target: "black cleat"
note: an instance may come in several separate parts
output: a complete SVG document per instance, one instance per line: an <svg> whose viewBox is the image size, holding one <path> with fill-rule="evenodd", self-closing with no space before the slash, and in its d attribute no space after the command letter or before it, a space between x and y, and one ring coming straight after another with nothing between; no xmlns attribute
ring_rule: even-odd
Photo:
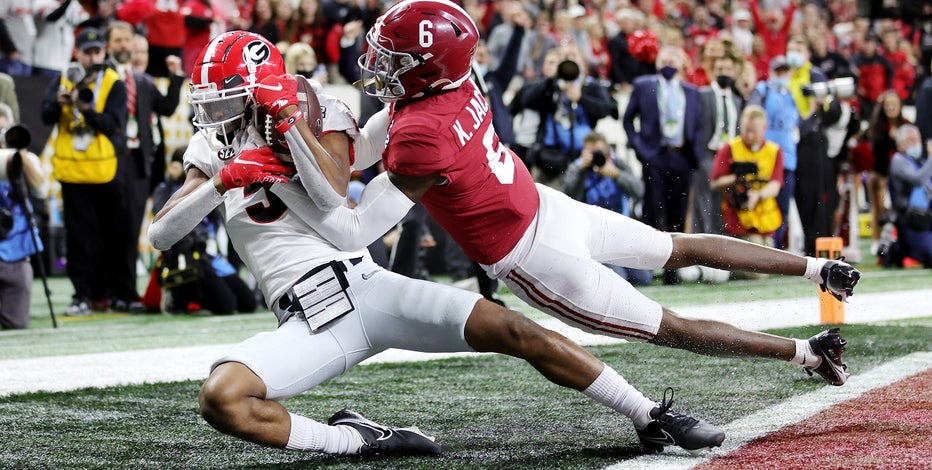
<svg viewBox="0 0 932 470"><path fill-rule="evenodd" d="M836 260L830 260L825 263L820 272L820 277L821 281L819 285L823 292L827 291L837 299L844 302L848 297L853 295L853 289L859 280L862 273L844 261L844 256Z"/></svg>
<svg viewBox="0 0 932 470"><path fill-rule="evenodd" d="M696 455L709 448L721 446L725 438L724 431L702 420L668 410L673 405L673 389L668 387L665 391L662 402L649 413L653 419L644 429L636 430L641 443L649 453L660 453L667 445L676 445ZM671 394L667 400L667 392Z"/></svg>
<svg viewBox="0 0 932 470"><path fill-rule="evenodd" d="M365 444L359 454L430 455L440 454L441 450L440 445L435 443L433 438L425 435L416 427L406 428L391 428L383 426L365 418L360 414L345 407L329 419L328 424L332 426L342 425L351 427L360 433Z"/></svg>
<svg viewBox="0 0 932 470"><path fill-rule="evenodd" d="M822 358L822 362L818 367L812 368L805 368L806 372L812 377L813 371L817 373L831 385L840 386L844 384L850 374L846 373L847 366L842 362L841 355L845 351L846 341L840 334L839 328L832 328L814 336L809 339L809 343L814 353L818 355Z"/></svg>

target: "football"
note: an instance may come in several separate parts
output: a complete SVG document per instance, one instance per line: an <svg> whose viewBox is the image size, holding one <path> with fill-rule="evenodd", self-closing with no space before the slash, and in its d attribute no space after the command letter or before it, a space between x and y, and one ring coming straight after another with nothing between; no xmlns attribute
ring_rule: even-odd
<svg viewBox="0 0 932 470"><path fill-rule="evenodd" d="M297 96L298 100L298 106L304 115L305 119L315 136L319 138L322 131L322 112L320 104L313 86L305 77L299 75L294 77L298 84ZM273 151L282 161L291 162L293 159L284 136L275 129L275 120L269 115L264 107L258 107L258 123L264 123L264 138Z"/></svg>

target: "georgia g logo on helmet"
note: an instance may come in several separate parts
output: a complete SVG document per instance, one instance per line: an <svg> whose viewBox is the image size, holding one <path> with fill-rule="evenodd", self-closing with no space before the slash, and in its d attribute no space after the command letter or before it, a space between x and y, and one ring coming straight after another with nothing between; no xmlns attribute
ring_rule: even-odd
<svg viewBox="0 0 932 470"><path fill-rule="evenodd" d="M267 44L261 41L256 40L249 43L243 50L243 59L245 63L252 64L257 66L267 61L271 55L271 52Z"/></svg>

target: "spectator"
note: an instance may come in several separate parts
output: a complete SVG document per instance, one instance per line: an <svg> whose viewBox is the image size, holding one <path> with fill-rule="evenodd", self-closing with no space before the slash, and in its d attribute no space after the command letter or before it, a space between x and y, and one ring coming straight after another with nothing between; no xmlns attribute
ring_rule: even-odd
<svg viewBox="0 0 932 470"><path fill-rule="evenodd" d="M901 100L911 103L913 98L912 94L915 83L916 75L915 58L913 54L911 45L895 30L891 29L884 32L882 36L883 47L882 54L890 63L893 70L893 75L891 83L892 88L896 91Z"/></svg>
<svg viewBox="0 0 932 470"><path fill-rule="evenodd" d="M739 117L743 100L734 91L735 76L738 65L735 56L725 55L714 60L710 68L714 80L710 85L700 89L701 119L704 124L701 138L706 150L700 155L698 167L692 175L691 210L691 221L690 232L695 233L705 233L722 234L724 228L722 216L722 200L720 192L711 190L710 177L717 152L724 146L728 145L738 134Z"/></svg>
<svg viewBox="0 0 932 470"><path fill-rule="evenodd" d="M511 110L505 104L505 91L517 73L520 54L524 36L532 24L529 16L521 8L518 13L512 16L512 23L507 25L503 23L496 27L494 31L501 31L506 28L511 32L497 64L493 66L489 52L481 39L478 45L474 60L475 65L474 74L479 74L475 78L485 84L479 88L490 104L493 117L493 125L498 133L500 142L507 146L511 147L516 141Z"/></svg>
<svg viewBox="0 0 932 470"><path fill-rule="evenodd" d="M549 153L542 151L533 160L540 172L539 177L560 186L559 180L568 163L579 155L584 137L595 128L600 119L610 116L617 117L617 104L606 88L588 76L584 56L576 46L568 45L560 48L562 55L558 66L553 69L554 74L529 85L519 93L522 107L533 109L540 114L539 142L553 150Z"/></svg>
<svg viewBox="0 0 932 470"><path fill-rule="evenodd" d="M48 5L32 0L7 0L0 4L0 21L5 26L6 32L11 44L4 47L12 50L0 62L0 70L11 75L26 76L31 75L32 71L34 46L36 38L36 31L35 16L40 13L40 9Z"/></svg>
<svg viewBox="0 0 932 470"><path fill-rule="evenodd" d="M751 29L751 15L747 10L742 9L735 10L732 16L732 26L730 30L731 35L736 47L746 58L752 55L752 47L754 35Z"/></svg>
<svg viewBox="0 0 932 470"><path fill-rule="evenodd" d="M741 114L740 136L731 141L716 153L714 166L711 175L711 188L716 191L723 191L726 204L722 206L725 232L730 235L765 246L773 246L773 232L781 223L783 217L775 199L784 181L782 151L776 143L764 140L767 121L766 111L758 105L749 105Z"/></svg>
<svg viewBox="0 0 932 470"><path fill-rule="evenodd" d="M523 42L518 66L519 70L526 82L541 78L547 53L556 48L558 44L554 38L550 33L551 21L549 12L545 10L539 13L533 20L534 24L534 28L527 31Z"/></svg>
<svg viewBox="0 0 932 470"><path fill-rule="evenodd" d="M610 55L611 71L610 77L613 84L619 85L624 89L628 90L636 77L640 75L640 62L632 55L628 37L636 31L639 20L643 15L640 11L629 8L625 8L618 11L616 17L619 27L619 32L608 42L608 50Z"/></svg>
<svg viewBox="0 0 932 470"><path fill-rule="evenodd" d="M181 8L181 0L160 0L155 3L155 11L143 21L149 43L150 62L146 72L153 77L170 77L176 73L167 67L167 59L171 56L182 57L184 47L188 40L186 33L186 19ZM200 36L195 40L202 40Z"/></svg>
<svg viewBox="0 0 932 470"><path fill-rule="evenodd" d="M326 41L328 32L330 28L320 5L320 0L300 0L296 13L296 20L291 24L286 37L292 44L303 43L309 45L313 50L316 57L315 61L323 64L334 62L326 53Z"/></svg>
<svg viewBox="0 0 932 470"><path fill-rule="evenodd" d="M286 49L284 57L286 72L293 75L300 75L309 79L313 79L322 84L328 84L328 75L325 67L318 63L314 50L307 43L297 42L292 44Z"/></svg>
<svg viewBox="0 0 932 470"><path fill-rule="evenodd" d="M867 136L870 143L874 163L873 168L869 171L867 180L868 196L871 208L871 255L877 255L879 249L881 234L881 219L887 207L888 177L892 155L897 151L896 132L898 128L910 122L902 115L902 103L897 93L892 89L880 94L877 105L870 118Z"/></svg>
<svg viewBox="0 0 932 470"><path fill-rule="evenodd" d="M784 180L777 198L777 202L783 218L783 224L776 230L774 247L785 250L789 247L787 221L789 217L790 204L794 194L796 184L797 152L797 145L799 138L800 115L790 88L790 68L784 56L778 56L771 59L769 80L758 82L747 103L765 108L768 125L765 134L765 140L778 144L783 154Z"/></svg>
<svg viewBox="0 0 932 470"><path fill-rule="evenodd" d="M881 93L892 88L893 68L889 61L883 56L878 53L878 44L876 35L869 34L864 41L858 54L854 56L853 62L858 74L857 94L859 99L860 109L864 115L869 116L873 114L873 110Z"/></svg>
<svg viewBox="0 0 932 470"><path fill-rule="evenodd" d="M751 0L749 4L754 23L755 33L762 39L766 56L762 58L765 63L775 56L785 54L787 42L790 36L790 30L796 9L800 0L791 0L784 10L772 10L762 13L759 4L759 0Z"/></svg>
<svg viewBox="0 0 932 470"><path fill-rule="evenodd" d="M0 134L0 329L18 329L27 328L29 323L33 273L30 257L43 249L37 228L33 226L30 234L29 208L26 204L32 204L28 197L43 198L48 190L48 178L42 171L38 156L26 150L13 148L4 141L4 135ZM15 121L8 106L0 103L0 133L5 133ZM18 171L12 163L14 158L21 163ZM22 194L25 189L30 194Z"/></svg>
<svg viewBox="0 0 932 470"><path fill-rule="evenodd" d="M165 155L158 155L154 135L160 135L154 124L158 116L171 116L179 105L181 89L184 79L181 57L173 56L165 57L166 67L170 74L170 83L166 95L162 95L150 75L135 72L131 63L134 50L134 31L131 25L121 21L110 23L106 34L107 46L112 64L121 75L127 90L126 106L128 113L125 131L128 154L118 169L124 190L123 198L128 218L123 223L128 225L122 244L125 253L122 259L126 264L127 277L114 280L114 292L111 292L110 307L116 311L140 312L144 310L136 290L136 266L138 258L139 235L152 187L151 183L156 167L164 175L164 163L155 166L157 161L164 162Z"/></svg>
<svg viewBox="0 0 932 470"><path fill-rule="evenodd" d="M631 97L623 118L623 124L629 145L634 148L636 156L643 166L642 174L645 184L644 206L642 217L645 223L659 230L670 232L680 232L684 230L691 175L698 166L700 156L705 152L705 142L702 142L701 104L698 90L693 86L682 82L681 77L685 56L680 48L665 47L660 50L657 60L658 75L640 77L635 82ZM678 284L674 270L666 270L664 280L666 284ZM639 118L639 130L634 127L634 118Z"/></svg>
<svg viewBox="0 0 932 470"><path fill-rule="evenodd" d="M644 196L644 184L633 172L630 166L616 155L609 146L604 135L596 132L586 135L580 156L569 164L564 180L564 192L574 199L604 208L631 217L633 204ZM650 270L624 267L607 264L607 266L633 285L649 285L652 279L652 274Z"/></svg>
<svg viewBox="0 0 932 470"><path fill-rule="evenodd" d="M293 29L293 25L296 21L295 8L295 4L290 0L273 0L272 3L274 11L273 16L274 22L277 30L279 41L276 45L282 50L282 41L287 45L289 42L288 32Z"/></svg>
<svg viewBox="0 0 932 470"><path fill-rule="evenodd" d="M197 55L213 36L220 32L218 26L215 22L215 13L209 0L184 0L181 6L180 12L184 17L185 35L186 39L182 51L182 60L185 76L191 76Z"/></svg>
<svg viewBox="0 0 932 470"><path fill-rule="evenodd" d="M932 268L932 215L929 201L932 197L932 158L923 157L922 141L918 128L910 124L906 124L899 127L896 132L897 150L890 162L890 191L892 198L892 205L896 213L896 225L898 236L895 250L900 258L907 256L917 260L926 268ZM932 153L932 145L926 144L926 155Z"/></svg>
<svg viewBox="0 0 932 470"><path fill-rule="evenodd" d="M127 223L122 182L118 176L118 168L127 154L124 134L127 120L127 92L118 72L104 65L105 53L104 35L96 29L86 27L76 39L75 61L61 77L51 82L42 104L41 117L44 124L58 126L53 145L54 153L52 157L53 175L61 184L66 236L67 272L74 288L72 304L65 310L65 315L85 315L91 310L106 311L108 306L108 288L113 281L127 275L122 247Z"/></svg>
<svg viewBox="0 0 932 470"><path fill-rule="evenodd" d="M78 1L74 0L54 1L45 0L41 3L37 2L38 14L36 18L36 37L34 47L33 65L32 74L53 77L65 69L70 61L74 46L75 32L75 27L90 16Z"/></svg>
<svg viewBox="0 0 932 470"><path fill-rule="evenodd" d="M18 98L15 91L15 83L13 79L10 75L0 72L0 103L7 105L10 109L12 114L12 122L19 122L19 109Z"/></svg>
<svg viewBox="0 0 932 470"><path fill-rule="evenodd" d="M819 237L832 236L833 215L838 198L835 163L829 158L826 129L837 121L840 116L837 100L826 101L826 96L816 97L805 91L812 83L825 82L826 76L809 61L810 52L807 41L801 36L793 36L787 44L787 63L790 68L790 90L802 119L799 125L799 140L797 147L796 185L793 194L801 219L804 237L804 254L815 254L815 240Z"/></svg>
<svg viewBox="0 0 932 470"><path fill-rule="evenodd" d="M255 0L251 21L248 31L257 33L264 37L273 44L277 44L280 40L278 27L275 22L272 0Z"/></svg>
<svg viewBox="0 0 932 470"><path fill-rule="evenodd" d="M842 76L853 76L852 66L849 61L841 54L828 48L828 44L829 38L827 33L817 32L818 33L807 35L812 49L812 55L810 60L812 64L824 72L828 79L833 79Z"/></svg>

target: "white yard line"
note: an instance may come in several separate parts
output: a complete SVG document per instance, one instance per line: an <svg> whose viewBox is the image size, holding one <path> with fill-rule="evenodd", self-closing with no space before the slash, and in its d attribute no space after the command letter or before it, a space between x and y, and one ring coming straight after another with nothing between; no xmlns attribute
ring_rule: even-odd
<svg viewBox="0 0 932 470"><path fill-rule="evenodd" d="M35 391L65 391L79 388L204 379L213 360L222 355L230 345L212 345L35 358L0 361L0 396ZM819 322L819 302L813 298L676 308L679 314L690 317L722 320L747 329L761 329L815 324ZM922 290L858 295L846 307L846 323L859 323L931 315L925 306L932 295L932 290ZM607 344L621 342L610 338L584 333L553 319L543 319L541 323L583 345ZM395 350L389 350L363 363L402 362L468 355L470 353L450 354L429 354Z"/></svg>
<svg viewBox="0 0 932 470"><path fill-rule="evenodd" d="M853 376L841 387L824 387L810 393L795 397L723 426L727 438L722 447L699 457L692 457L686 451L676 448L669 448L660 454L643 456L627 460L606 468L614 470L627 469L652 469L663 470L688 469L705 462L716 456L724 455L737 449L757 438L808 418L836 404L856 398L865 393L932 368L932 352L918 352L884 364L864 373Z"/></svg>

